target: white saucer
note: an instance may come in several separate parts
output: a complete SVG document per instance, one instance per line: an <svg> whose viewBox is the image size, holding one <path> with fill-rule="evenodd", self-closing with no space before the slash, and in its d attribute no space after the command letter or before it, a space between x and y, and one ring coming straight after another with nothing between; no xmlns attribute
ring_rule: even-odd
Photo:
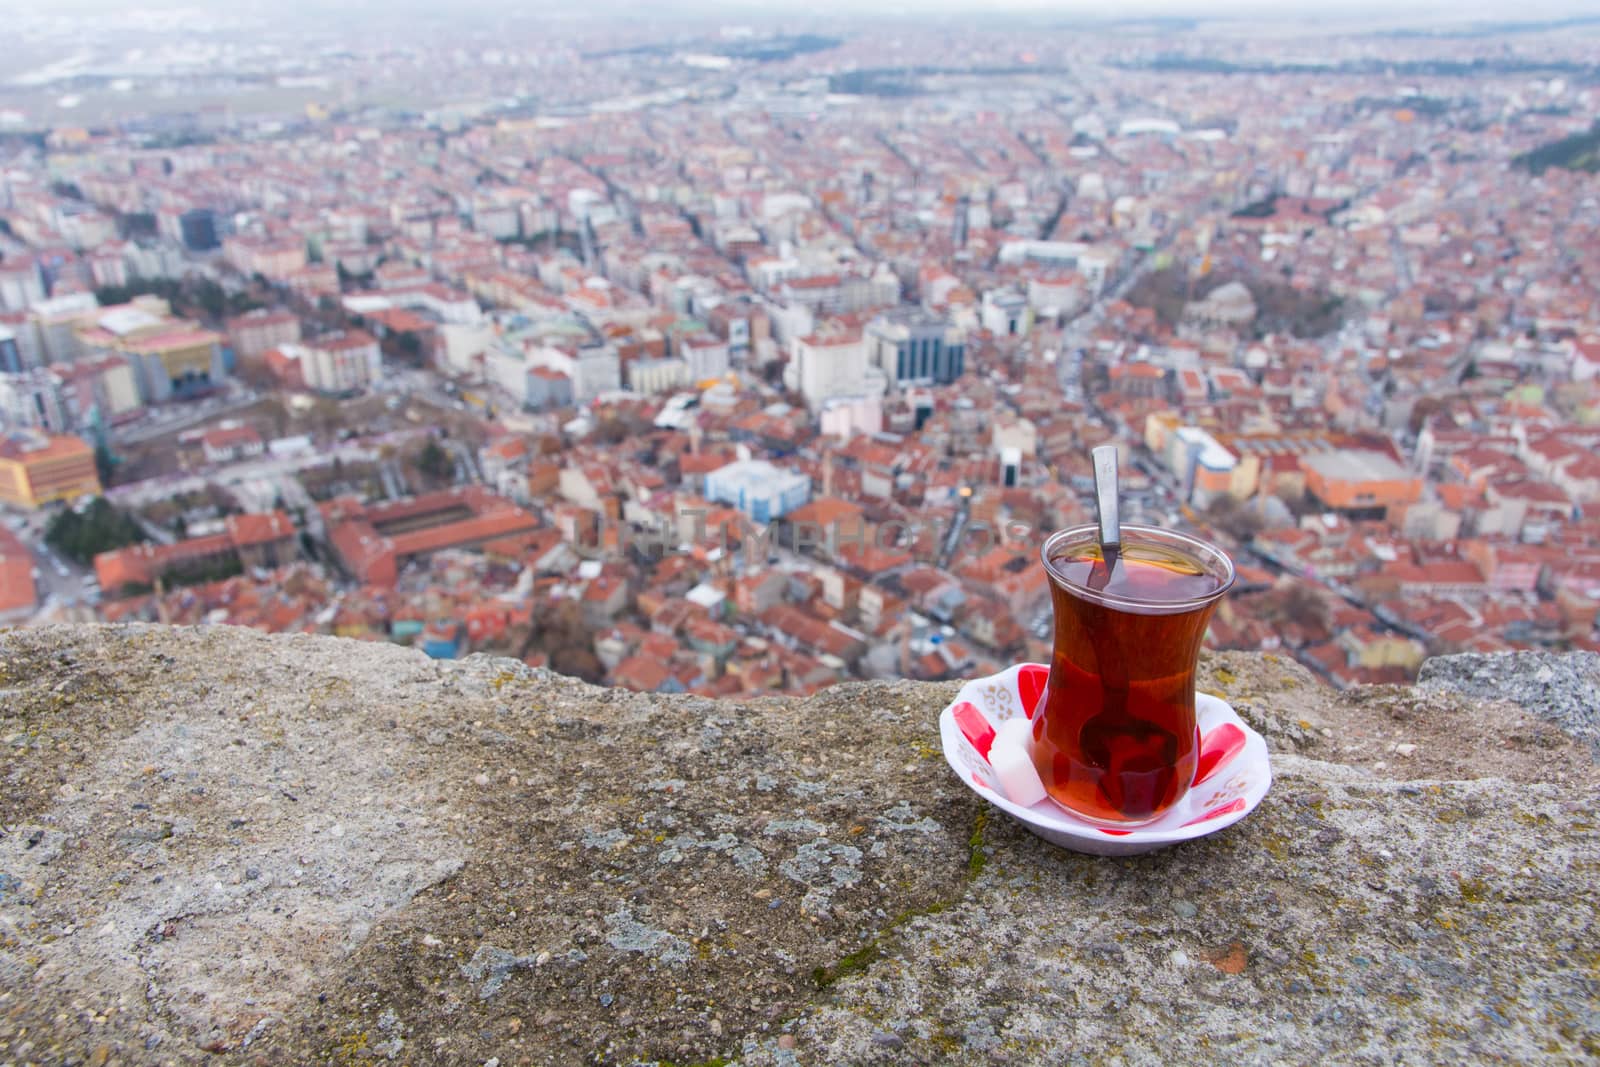
<svg viewBox="0 0 1600 1067"><path fill-rule="evenodd" d="M1037 835L1058 846L1083 853L1112 856L1137 854L1217 832L1248 816L1266 795L1272 780L1266 741L1242 720L1227 702L1204 693L1196 693L1197 720L1202 739L1200 764L1195 784L1172 809L1155 822L1130 830L1108 829L1074 817L1047 798L1029 808L1016 805L1003 796L985 754L994 729L1006 719L1031 714L1045 685L1049 668L1039 664L1017 664L998 674L965 682L956 699L940 715L940 733L945 758L960 778L982 798L1011 815Z"/></svg>

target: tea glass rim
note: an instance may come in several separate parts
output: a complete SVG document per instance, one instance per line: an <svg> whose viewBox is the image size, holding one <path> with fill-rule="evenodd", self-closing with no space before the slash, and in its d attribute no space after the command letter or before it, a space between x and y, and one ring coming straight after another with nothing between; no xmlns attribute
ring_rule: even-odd
<svg viewBox="0 0 1600 1067"><path fill-rule="evenodd" d="M1187 551L1210 574L1219 579L1219 587L1203 595L1179 600L1159 600L1127 596L1095 590L1069 580L1057 570L1053 560L1054 550L1065 544L1082 542L1098 543L1099 526L1089 523L1058 530L1046 539L1040 550L1041 559L1051 582L1073 595L1098 604L1139 614L1182 614L1210 605L1222 597L1235 583L1237 575L1232 558L1217 545L1177 530L1140 524L1122 523L1123 542L1155 544ZM1211 567L1212 562L1220 564L1220 568Z"/></svg>

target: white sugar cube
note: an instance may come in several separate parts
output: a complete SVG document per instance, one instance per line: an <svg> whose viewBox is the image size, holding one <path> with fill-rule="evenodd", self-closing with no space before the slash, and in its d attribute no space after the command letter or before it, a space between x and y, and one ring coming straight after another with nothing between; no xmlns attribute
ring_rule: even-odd
<svg viewBox="0 0 1600 1067"><path fill-rule="evenodd" d="M1010 801L1024 807L1030 807L1046 797L1046 793L1030 754L1030 746L1017 740L1016 731L999 732L989 751L988 759L998 781L1001 791Z"/></svg>
<svg viewBox="0 0 1600 1067"><path fill-rule="evenodd" d="M1024 752L1031 752L1033 723L1025 717L1018 715L1003 721L996 730L996 741L1008 741L1022 748Z"/></svg>

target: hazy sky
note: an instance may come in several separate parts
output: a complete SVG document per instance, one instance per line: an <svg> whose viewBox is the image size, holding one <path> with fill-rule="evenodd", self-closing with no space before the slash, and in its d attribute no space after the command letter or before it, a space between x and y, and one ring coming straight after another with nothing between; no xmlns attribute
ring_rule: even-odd
<svg viewBox="0 0 1600 1067"><path fill-rule="evenodd" d="M1313 21L1327 17L1373 16L1386 21L1409 17L1432 21L1493 20L1518 21L1598 12L1596 0L1429 0L1319 0L1309 3L1286 0L754 0L659 0L645 4L611 0L439 0L435 3L411 1L400 7L446 11L513 8L531 14L545 9L571 15L576 5L595 11L644 8L662 16L669 13L748 13L752 19L777 12L818 14L978 14L1000 10L1110 19L1158 14L1197 16L1265 16L1292 21ZM0 13L63 14L178 8L226 10L239 8L237 0L60 0L0 0ZM372 0L321 0L313 5L289 3L283 7L324 10L382 8L388 6Z"/></svg>
<svg viewBox="0 0 1600 1067"><path fill-rule="evenodd" d="M1595 0L1530 0L1511 4L1501 0L1398 0L1386 3L1379 0L1317 0L1311 3L1279 0L1086 0L992 0L985 2L966 0L820 0L804 5L813 10L893 10L911 13L922 11L980 11L1000 7L1016 10L1099 16L1109 18L1149 14L1167 14L1197 16L1240 13L1268 14L1292 20L1352 12L1420 15L1512 20L1596 12Z"/></svg>

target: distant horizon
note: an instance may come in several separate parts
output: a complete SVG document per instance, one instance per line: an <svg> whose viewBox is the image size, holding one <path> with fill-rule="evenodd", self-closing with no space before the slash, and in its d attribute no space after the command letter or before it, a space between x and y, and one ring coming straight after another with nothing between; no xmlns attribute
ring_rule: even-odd
<svg viewBox="0 0 1600 1067"><path fill-rule="evenodd" d="M1246 17L1284 25L1376 20L1389 26L1498 24L1521 25L1577 18L1600 22L1600 11L1576 0L1534 0L1511 7L1498 2L1454 3L1449 0L1411 0L1400 4L1365 0L1335 0L1315 10L1296 9L1272 0L1123 0L1112 8L1096 3L1049 0L868 0L779 0L754 8L743 0L695 0L661 3L632 0L601 0L584 4L579 12L570 3L526 4L503 0L472 0L447 4L408 0L360 0L316 5L272 4L269 11L282 15L341 15L373 8L395 15L449 12L456 16L515 13L533 15L544 12L594 21L648 15L652 20L731 18L761 23L801 16L858 18L977 17L1056 17L1073 21L1108 23L1169 19L1229 21ZM178 0L150 0L132 5L109 0L65 0L44 4L36 0L0 0L0 15L87 17L114 14L126 17L145 11L254 14L267 12L267 5Z"/></svg>

